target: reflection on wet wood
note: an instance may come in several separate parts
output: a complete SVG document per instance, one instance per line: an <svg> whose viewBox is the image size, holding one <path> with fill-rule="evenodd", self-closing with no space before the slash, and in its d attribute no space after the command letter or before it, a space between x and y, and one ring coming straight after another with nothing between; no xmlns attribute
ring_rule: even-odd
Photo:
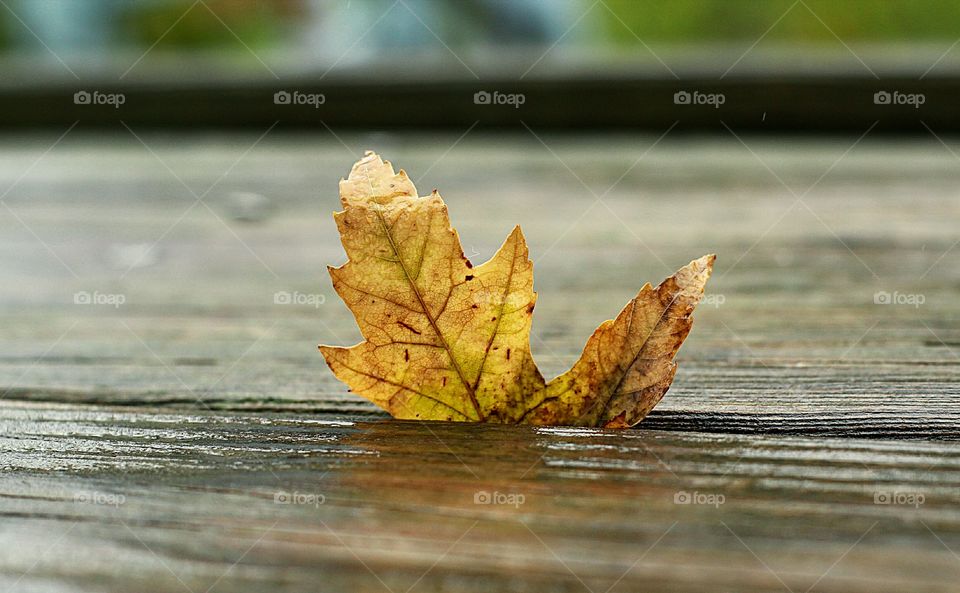
<svg viewBox="0 0 960 593"><path fill-rule="evenodd" d="M508 427L304 417L300 415L110 411L70 405L7 404L1 421L3 442L0 512L4 517L2 570L10 576L29 570L24 591L68 576L77 587L125 590L148 584L153 591L208 590L257 591L269 582L272 589L473 591L532 590L628 590L701 591L706 581L723 590L758 591L777 590L859 591L950 590L960 568L948 548L960 547L960 445L825 439L814 442L790 438L670 432ZM121 567L122 580L107 579Z"/></svg>

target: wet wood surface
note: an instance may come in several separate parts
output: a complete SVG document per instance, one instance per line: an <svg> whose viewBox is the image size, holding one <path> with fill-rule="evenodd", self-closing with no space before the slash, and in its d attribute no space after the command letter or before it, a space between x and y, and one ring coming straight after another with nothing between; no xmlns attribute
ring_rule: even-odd
<svg viewBox="0 0 960 593"><path fill-rule="evenodd" d="M939 141L767 138L609 137L466 135L284 135L164 136L136 131L98 137L72 132L48 152L60 133L4 138L0 148L0 441L0 588L15 591L658 591L953 591L960 574L960 249L957 159ZM655 282L704 252L718 253L717 271L683 350L676 382L662 403L638 428L626 432L396 422L344 391L319 360L316 343L351 344L359 337L350 314L331 290L324 266L344 261L329 213L337 208L336 183L363 148L374 148L408 171L422 192L439 187L470 258L482 262L518 222L529 239L539 297L533 332L533 353L548 376L567 369L596 324L614 315L645 281Z"/></svg>

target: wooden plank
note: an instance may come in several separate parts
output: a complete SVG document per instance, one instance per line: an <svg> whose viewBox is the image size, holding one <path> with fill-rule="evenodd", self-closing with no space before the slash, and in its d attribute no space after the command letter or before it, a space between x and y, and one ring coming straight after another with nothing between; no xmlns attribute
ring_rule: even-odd
<svg viewBox="0 0 960 593"><path fill-rule="evenodd" d="M45 591L69 582L72 590L126 590L147 586L154 591L255 590L395 591L592 590L702 591L707 582L721 590L953 591L960 565L952 550L960 550L960 445L635 431L627 432L366 421L342 417L315 418L298 414L140 411L59 404L7 404L0 411L4 477L0 479L1 569L9 585L20 573L29 572L13 589ZM486 491L495 504L474 503ZM892 496L894 504L876 504L877 497Z"/></svg>
<svg viewBox="0 0 960 593"><path fill-rule="evenodd" d="M677 382L649 422L659 429L936 439L957 438L960 307L955 297L960 271L954 250L960 206L952 192L960 177L954 158L937 142L900 144L895 152L868 137L838 162L856 138L791 144L747 138L748 146L776 172L776 178L734 138L698 142L668 137L637 163L656 138L543 138L563 163L531 136L502 141L478 133L444 156L451 136L343 136L349 146L380 145L425 188L441 186L469 254L479 261L493 251L514 223L521 222L530 241L540 297L534 323L533 353L547 374L560 373L572 363L593 327L618 311L644 281L656 281L695 256L717 251L719 268L708 290L718 300L701 305L692 336L681 352ZM268 136L237 163L256 136L176 141L142 135L184 185L132 137L117 136L108 146L70 135L11 190L0 216L0 320L0 381L8 399L314 412L375 412L334 382L313 348L317 342L347 344L359 339L352 318L331 290L323 266L344 260L328 212L336 208L335 184L353 158L342 145L308 136ZM7 145L0 175L9 185L31 164L48 139L28 138L24 145ZM257 221L231 219L244 204L237 191L261 193L266 206ZM121 307L74 305L78 291L123 294ZM275 305L276 292L322 295L323 305ZM873 304L877 291L924 297L922 306ZM199 194L229 169L229 173L198 206L186 186ZM801 192L827 174L799 204L791 191ZM589 191L604 192L627 172L599 204Z"/></svg>
<svg viewBox="0 0 960 593"><path fill-rule="evenodd" d="M0 186L12 186L0 214L0 585L16 591L244 590L405 591L704 591L951 591L960 572L959 448L960 264L955 257L958 167L940 144L861 143L837 163L856 138L786 143L744 139L776 177L736 140L666 139L638 162L655 137L543 137L555 156L532 137L469 136L445 155L455 136L341 136L348 146L375 145L408 169L424 191L440 186L470 256L482 261L518 221L530 240L540 297L534 323L533 352L547 375L565 371L596 324L616 313L638 288L707 251L719 253L718 271L681 356L676 384L640 430L615 432L393 422L332 379L315 350L316 342L350 344L358 338L353 319L331 291L323 266L343 259L328 213L337 207L334 190L352 157L339 143L310 136L269 136L244 156L256 136L143 137L179 180L134 138L68 136L53 152L35 161L55 138L29 137L0 141ZM118 307L74 304L77 292L125 297ZM924 298L920 306L874 304L877 291ZM523 504L475 504L477 492L523 495ZM277 292L324 296L323 304L277 305ZM299 494L293 503L274 502L282 493ZM263 194L255 203L234 192Z"/></svg>

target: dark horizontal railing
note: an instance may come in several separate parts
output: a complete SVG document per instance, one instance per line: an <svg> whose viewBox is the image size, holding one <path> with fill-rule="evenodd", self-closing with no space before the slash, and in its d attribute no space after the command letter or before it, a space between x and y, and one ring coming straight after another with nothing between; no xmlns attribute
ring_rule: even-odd
<svg viewBox="0 0 960 593"><path fill-rule="evenodd" d="M676 122L678 131L742 130L756 132L861 132L876 123L876 131L898 133L927 132L926 126L940 133L960 132L960 77L887 77L823 75L772 75L713 78L632 78L626 75L570 78L388 82L356 77L337 80L305 77L282 80L161 83L69 83L22 85L0 89L0 128L64 126L79 120L83 126L119 126L121 121L131 125L179 128L262 127L278 122L281 127L312 128L465 128L477 122L480 127L513 128L526 124L536 128L580 130L662 130Z"/></svg>

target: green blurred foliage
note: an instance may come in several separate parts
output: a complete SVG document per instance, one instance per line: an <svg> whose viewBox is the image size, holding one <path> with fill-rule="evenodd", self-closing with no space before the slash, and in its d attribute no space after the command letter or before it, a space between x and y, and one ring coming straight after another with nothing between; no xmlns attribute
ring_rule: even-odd
<svg viewBox="0 0 960 593"><path fill-rule="evenodd" d="M130 3L121 17L122 28L127 39L139 45L149 46L163 37L156 47L197 49L242 47L238 38L251 47L268 47L280 44L302 3L292 0L275 0L268 2L257 0L211 0L193 5L193 0L176 0L159 3Z"/></svg>
<svg viewBox="0 0 960 593"><path fill-rule="evenodd" d="M680 42L739 41L757 39L772 26L764 40L786 42L838 42L833 33L845 41L917 41L939 39L956 39L960 32L960 0L804 0L805 4L794 0L604 0L615 14L601 8L604 34L613 43L627 44L636 43L636 38L624 25L645 41ZM783 19L773 26L788 10Z"/></svg>
<svg viewBox="0 0 960 593"><path fill-rule="evenodd" d="M0 11L0 50L4 50L8 48L11 40L10 35L11 20L8 13L5 11Z"/></svg>

